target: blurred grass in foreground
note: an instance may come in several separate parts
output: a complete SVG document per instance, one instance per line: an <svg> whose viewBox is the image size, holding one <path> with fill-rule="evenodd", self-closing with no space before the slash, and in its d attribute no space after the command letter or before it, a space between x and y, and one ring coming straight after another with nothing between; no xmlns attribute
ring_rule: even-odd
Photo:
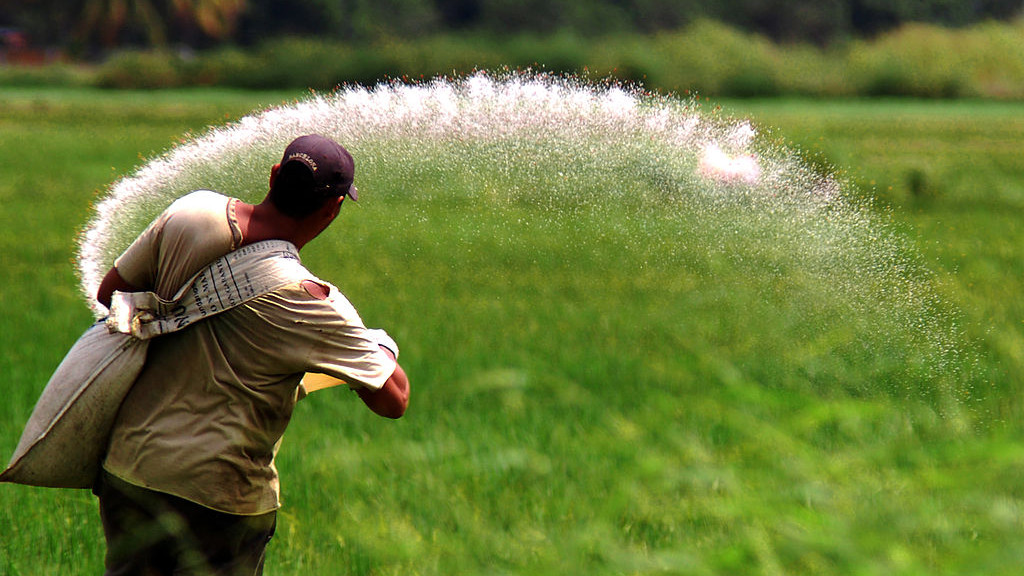
<svg viewBox="0 0 1024 576"><path fill-rule="evenodd" d="M871 370L864 365L827 365L816 379L810 362L787 344L786 305L799 309L811 292L758 300L769 283L756 266L745 269L701 253L686 261L664 235L670 222L638 217L637 206L585 206L565 221L551 220L530 206L496 206L450 201L417 207L402 196L368 194L366 205L346 206L337 229L308 248L307 265L342 286L367 321L395 332L414 386L413 406L405 419L389 423L373 417L344 391L320 392L300 405L280 457L286 503L269 558L268 573L349 574L646 574L1017 574L1024 565L1018 542L1024 514L1018 480L1024 464L1019 419L1021 230L1011 209L1024 196L1024 171L1009 158L963 163L962 148L922 143L969 141L980 150L1000 150L985 135L1021 142L1020 108L982 104L850 104L780 101L727 104L725 110L746 115L875 186L891 207L882 210L921 251L945 300L967 314L962 326L980 348L963 368L981 398L972 406L871 386L856 393L829 378L860 379ZM157 94L121 114L104 97L64 99L60 92L0 92L0 156L0 183L5 312L0 318L6 400L0 426L0 453L9 454L43 382L90 319L72 277L73 237L87 216L93 193L182 135L267 103L257 95L216 95L211 110L203 93ZM79 574L100 572L103 546L95 506L88 494L1 486L0 496L0 574ZM977 178L942 180L947 192L915 200L894 177L912 165L951 175L970 165ZM445 181L406 184L446 193ZM995 182L997 203L990 188L971 189L969 181Z"/></svg>

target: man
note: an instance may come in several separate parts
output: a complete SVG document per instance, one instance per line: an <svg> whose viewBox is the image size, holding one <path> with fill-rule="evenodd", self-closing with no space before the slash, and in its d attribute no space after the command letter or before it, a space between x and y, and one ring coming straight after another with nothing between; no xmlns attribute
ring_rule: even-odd
<svg viewBox="0 0 1024 576"><path fill-rule="evenodd" d="M265 548L273 534L280 500L274 456L296 400L304 394L300 382L305 372L325 374L348 383L372 411L390 418L401 418L408 404L409 383L397 360L397 346L381 331L367 330L352 305L333 286L308 276L151 342L145 366L125 399L114 424L105 461L96 487L107 543L106 574L261 574ZM114 292L151 291L168 300L200 269L231 250L266 240L285 240L300 249L333 222L347 196L357 201L352 157L340 144L319 135L306 135L293 141L270 173L270 191L260 205L251 205L207 191L197 191L177 201L154 221L117 260L98 288L97 301L109 307Z"/></svg>

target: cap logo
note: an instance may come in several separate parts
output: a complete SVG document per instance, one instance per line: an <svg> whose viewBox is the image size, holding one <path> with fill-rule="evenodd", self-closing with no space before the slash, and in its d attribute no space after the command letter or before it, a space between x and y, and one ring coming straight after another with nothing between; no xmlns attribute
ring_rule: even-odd
<svg viewBox="0 0 1024 576"><path fill-rule="evenodd" d="M311 169L313 172L317 172L317 164L315 160L307 154L302 152L292 153L288 158L288 161L298 158L302 159Z"/></svg>

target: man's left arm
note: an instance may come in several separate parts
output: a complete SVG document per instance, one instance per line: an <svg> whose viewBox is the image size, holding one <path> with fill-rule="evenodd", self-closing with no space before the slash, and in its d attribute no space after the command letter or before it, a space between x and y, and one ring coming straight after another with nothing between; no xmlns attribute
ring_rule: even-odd
<svg viewBox="0 0 1024 576"><path fill-rule="evenodd" d="M371 329L365 331L365 336L376 344L380 349L395 365L391 374L379 388L372 388L359 385L353 385L339 378L321 373L306 373L303 377L297 394L300 399L317 390L347 384L373 412L381 416L394 419L402 417L409 403L410 385L406 374L398 362L398 347L394 340L383 330Z"/></svg>
<svg viewBox="0 0 1024 576"><path fill-rule="evenodd" d="M380 416L393 419L401 418L408 407L410 389L408 379L404 371L398 363L393 351L381 344L381 349L395 361L395 370L380 389L357 388L356 392L367 407Z"/></svg>

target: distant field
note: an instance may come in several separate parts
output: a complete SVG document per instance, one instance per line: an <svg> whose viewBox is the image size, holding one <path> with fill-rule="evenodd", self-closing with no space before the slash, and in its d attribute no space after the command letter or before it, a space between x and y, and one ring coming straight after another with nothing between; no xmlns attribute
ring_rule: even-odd
<svg viewBox="0 0 1024 576"><path fill-rule="evenodd" d="M286 504L269 555L268 574L878 574L1018 574L1024 568L1021 425L1024 360L1024 231L1019 214L1024 204L1024 104L968 102L776 100L708 102L701 113L746 116L772 139L797 146L819 172L833 166L851 182L850 196L875 198L878 250L872 251L872 227L854 230L843 243L816 250L815 237L846 231L844 221L783 220L751 213L749 204L688 202L702 211L667 210L656 167L647 167L634 200L550 205L483 194L476 186L505 176L491 166L401 172L382 155L364 163L365 201L344 211L339 227L304 251L307 266L339 284L367 320L396 334L415 392L405 419L390 423L371 416L350 393L320 392L301 403L279 458ZM75 239L95 198L115 179L194 132L302 94L189 91L140 93L0 89L0 283L3 402L0 406L0 458L10 453L45 379L90 319L74 278ZM95 502L89 494L3 485L0 490L0 575L100 573L103 547ZM857 280L892 288L893 300L864 301ZM919 337L957 335L947 355ZM830 262L848 257L866 261L815 269L809 261L821 255ZM927 325L902 324L917 307L925 308ZM911 259L906 276L879 266L904 264ZM937 301L914 301L917 290L938 295Z"/></svg>

